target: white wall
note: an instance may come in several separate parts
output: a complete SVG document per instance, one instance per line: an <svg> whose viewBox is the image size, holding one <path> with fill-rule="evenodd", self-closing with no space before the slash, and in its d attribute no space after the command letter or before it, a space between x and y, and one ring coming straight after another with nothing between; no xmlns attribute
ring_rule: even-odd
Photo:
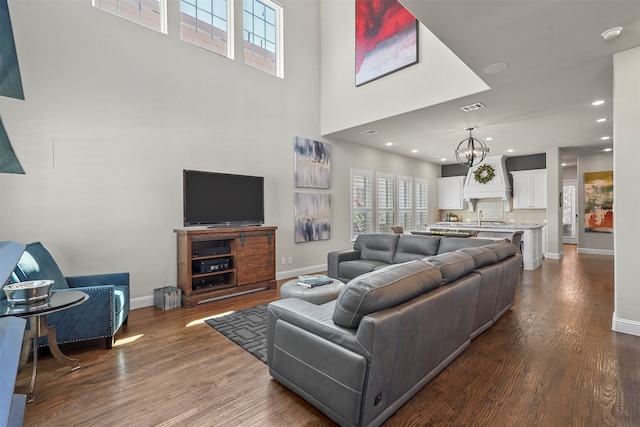
<svg viewBox="0 0 640 427"><path fill-rule="evenodd" d="M321 45L322 49L321 98L322 117L321 122L321 134L326 135L341 130L426 107L488 89L487 85L476 75L422 24L419 29L419 63L406 68L369 83L355 87L355 7L353 1L335 0L322 0L321 5L321 18L322 26Z"/></svg>
<svg viewBox="0 0 640 427"><path fill-rule="evenodd" d="M176 283L176 245L173 230L182 226L182 169L194 169L265 176L266 224L278 226L276 259L292 256L294 263L283 266L277 263L278 278L325 265L327 251L349 248L349 167L377 169L434 179L440 172L434 165L332 140L332 181L333 209L332 239L295 245L293 233L293 192L311 190L293 188L293 137L298 136L327 141L320 136L320 25L318 0L282 0L285 11L285 80L242 65L242 44L237 42L234 61L179 41L178 0L168 0L169 32L166 36L92 7L90 0L10 0L9 4L26 101L0 98L0 114L27 175L0 175L0 240L42 241L53 254L66 275L130 271L134 306L152 295L154 288ZM241 17L242 1L235 2L236 17ZM239 23L235 32L237 41L243 39Z"/></svg>
<svg viewBox="0 0 640 427"><path fill-rule="evenodd" d="M614 168L615 276L615 304L613 318L613 330L624 332L640 336L640 286L638 282L638 243L640 239L640 223L636 215L640 210L640 200L637 196L637 181L638 177L637 152L640 139L640 69L640 47L614 55L614 152L613 156Z"/></svg>
<svg viewBox="0 0 640 427"><path fill-rule="evenodd" d="M577 177L577 204L578 222L577 226L578 236L578 253L608 254L613 255L614 251L614 234L609 233L589 232L585 232L584 221L585 204L584 189L584 174L590 172L595 172L610 171L614 169L612 153L602 153L598 154L588 155L578 157ZM617 222L617 218L619 210L615 196L614 197L614 222ZM618 184L614 176L614 190Z"/></svg>

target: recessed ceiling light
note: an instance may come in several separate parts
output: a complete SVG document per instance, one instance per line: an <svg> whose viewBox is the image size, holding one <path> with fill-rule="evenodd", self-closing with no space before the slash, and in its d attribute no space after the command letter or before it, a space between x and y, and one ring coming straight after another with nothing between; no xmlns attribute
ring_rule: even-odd
<svg viewBox="0 0 640 427"><path fill-rule="evenodd" d="M604 100L597 100L593 102L592 103L593 106L598 106L602 105L607 102Z"/></svg>
<svg viewBox="0 0 640 427"><path fill-rule="evenodd" d="M509 64L501 62L497 63L491 64L487 66L483 70L485 74L495 74L500 73L506 70L509 66Z"/></svg>
<svg viewBox="0 0 640 427"><path fill-rule="evenodd" d="M567 167L567 163L562 163L561 166L565 167L566 165Z"/></svg>
<svg viewBox="0 0 640 427"><path fill-rule="evenodd" d="M610 138L610 136L605 136L601 137L601 140L609 140Z"/></svg>
<svg viewBox="0 0 640 427"><path fill-rule="evenodd" d="M493 140L493 137L489 137L485 138L486 141L490 141Z"/></svg>
<svg viewBox="0 0 640 427"><path fill-rule="evenodd" d="M416 153L419 151L416 149L411 150L412 153Z"/></svg>
<svg viewBox="0 0 640 427"><path fill-rule="evenodd" d="M507 152L510 153L514 152L514 149L507 149Z"/></svg>
<svg viewBox="0 0 640 427"><path fill-rule="evenodd" d="M611 152L612 150L612 148L606 148L602 151L607 152Z"/></svg>
<svg viewBox="0 0 640 427"><path fill-rule="evenodd" d="M595 121L599 123L605 122L609 119L607 118L600 118Z"/></svg>
<svg viewBox="0 0 640 427"><path fill-rule="evenodd" d="M443 157L443 158L440 159L440 161L446 161L447 159Z"/></svg>
<svg viewBox="0 0 640 427"><path fill-rule="evenodd" d="M615 38L618 37L623 29L623 27L614 27L604 31L601 35L602 38L607 41Z"/></svg>
<svg viewBox="0 0 640 427"><path fill-rule="evenodd" d="M393 142L386 142L386 146L392 146L393 144Z"/></svg>

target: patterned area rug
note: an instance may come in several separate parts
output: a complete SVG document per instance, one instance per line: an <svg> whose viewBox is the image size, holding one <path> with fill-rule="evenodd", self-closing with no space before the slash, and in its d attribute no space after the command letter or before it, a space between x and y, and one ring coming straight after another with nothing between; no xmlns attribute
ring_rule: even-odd
<svg viewBox="0 0 640 427"><path fill-rule="evenodd" d="M266 350L266 340L267 328L266 324L267 310L267 303L253 307L237 311L224 316L206 320L205 322L216 330L254 356L266 364L267 363Z"/></svg>

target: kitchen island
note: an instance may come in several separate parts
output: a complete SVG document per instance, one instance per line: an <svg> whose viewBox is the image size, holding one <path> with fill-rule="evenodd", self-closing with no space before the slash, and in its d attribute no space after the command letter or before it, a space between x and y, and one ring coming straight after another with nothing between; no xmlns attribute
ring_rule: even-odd
<svg viewBox="0 0 640 427"><path fill-rule="evenodd" d="M427 226L425 231L434 232L443 231L447 230L452 231L479 231L478 237L501 237L508 238L514 231L521 230L524 232L522 240L522 246L523 264L525 270L533 270L537 268L541 265L543 256L543 225L537 224L507 224L486 222L479 225L475 222L439 222Z"/></svg>

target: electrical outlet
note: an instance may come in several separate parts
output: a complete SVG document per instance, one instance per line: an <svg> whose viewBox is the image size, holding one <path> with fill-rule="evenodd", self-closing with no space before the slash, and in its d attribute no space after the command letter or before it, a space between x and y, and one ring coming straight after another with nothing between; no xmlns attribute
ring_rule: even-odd
<svg viewBox="0 0 640 427"><path fill-rule="evenodd" d="M281 259L281 265L285 265L286 263L286 261L284 257L282 258Z"/></svg>
<svg viewBox="0 0 640 427"><path fill-rule="evenodd" d="M292 264L292 258L290 255L288 258L288 264Z"/></svg>

